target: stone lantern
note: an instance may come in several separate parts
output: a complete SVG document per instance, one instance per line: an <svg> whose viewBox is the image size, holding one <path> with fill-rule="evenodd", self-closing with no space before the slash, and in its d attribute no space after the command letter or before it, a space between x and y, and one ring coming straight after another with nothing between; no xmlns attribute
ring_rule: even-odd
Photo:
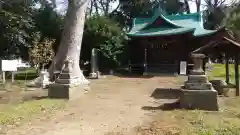
<svg viewBox="0 0 240 135"><path fill-rule="evenodd" d="M195 75L204 75L205 74L202 68L203 62L204 57L205 59L205 55L203 54L192 54L191 57L193 61L194 65L193 69L190 73L190 74Z"/></svg>
<svg viewBox="0 0 240 135"><path fill-rule="evenodd" d="M194 65L193 69L188 76L188 80L186 81L182 90L182 93L180 97L180 104L182 108L191 109L197 109L208 110L217 111L218 109L217 95L218 95L216 90L212 87L212 85L208 80L207 75L206 77L205 73L202 68L203 64L203 60L205 57L205 55L203 54L191 54L191 58L193 59Z"/></svg>

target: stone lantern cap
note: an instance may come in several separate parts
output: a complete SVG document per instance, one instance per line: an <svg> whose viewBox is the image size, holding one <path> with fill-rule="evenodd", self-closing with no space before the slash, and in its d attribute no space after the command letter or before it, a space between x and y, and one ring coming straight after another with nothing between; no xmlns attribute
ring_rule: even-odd
<svg viewBox="0 0 240 135"><path fill-rule="evenodd" d="M202 59L206 57L204 54L202 54L198 53L200 54L194 53L189 56L192 58L201 58Z"/></svg>

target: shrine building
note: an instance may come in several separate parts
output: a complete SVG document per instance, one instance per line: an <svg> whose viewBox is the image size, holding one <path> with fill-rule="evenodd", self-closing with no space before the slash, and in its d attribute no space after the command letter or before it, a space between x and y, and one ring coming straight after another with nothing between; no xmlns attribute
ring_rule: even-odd
<svg viewBox="0 0 240 135"><path fill-rule="evenodd" d="M180 73L180 63L185 62L187 63L187 68L192 64L191 60L188 55L193 51L217 39L222 33L222 29L216 30L208 30L203 28L203 23L201 13L180 14L176 15L163 15L160 11L156 11L152 17L148 18L134 18L131 29L127 34L129 38L128 44L130 48L130 61L131 69L137 71L144 73L150 74L167 73Z"/></svg>

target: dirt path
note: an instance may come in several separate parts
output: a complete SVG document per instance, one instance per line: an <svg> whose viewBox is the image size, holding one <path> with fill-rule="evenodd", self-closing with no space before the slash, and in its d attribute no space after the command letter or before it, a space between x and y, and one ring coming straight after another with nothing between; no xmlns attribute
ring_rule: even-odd
<svg viewBox="0 0 240 135"><path fill-rule="evenodd" d="M126 134L130 133L132 129L137 126L148 120L150 112L142 109L143 106L157 106L160 104L156 104L156 100L150 97L154 90L159 87L164 88L176 87L177 80L173 77L169 77L141 78L126 78L112 77L110 76L105 79L97 80L92 81L91 86L91 91L80 99L70 104L67 109L61 112L57 113L54 117L47 119L43 120L39 120L19 127L7 133L9 135L78 135L102 135L106 134L110 132L120 132Z"/></svg>

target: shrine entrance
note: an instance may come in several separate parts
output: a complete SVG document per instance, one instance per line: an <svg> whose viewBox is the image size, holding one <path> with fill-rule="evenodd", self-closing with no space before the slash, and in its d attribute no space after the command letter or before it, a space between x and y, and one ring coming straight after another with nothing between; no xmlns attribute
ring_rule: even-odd
<svg viewBox="0 0 240 135"><path fill-rule="evenodd" d="M179 62L178 58L179 58L178 54L176 51L176 45L174 44L153 44L148 46L147 47L146 57L147 67L147 72L156 73L177 73L178 71Z"/></svg>

